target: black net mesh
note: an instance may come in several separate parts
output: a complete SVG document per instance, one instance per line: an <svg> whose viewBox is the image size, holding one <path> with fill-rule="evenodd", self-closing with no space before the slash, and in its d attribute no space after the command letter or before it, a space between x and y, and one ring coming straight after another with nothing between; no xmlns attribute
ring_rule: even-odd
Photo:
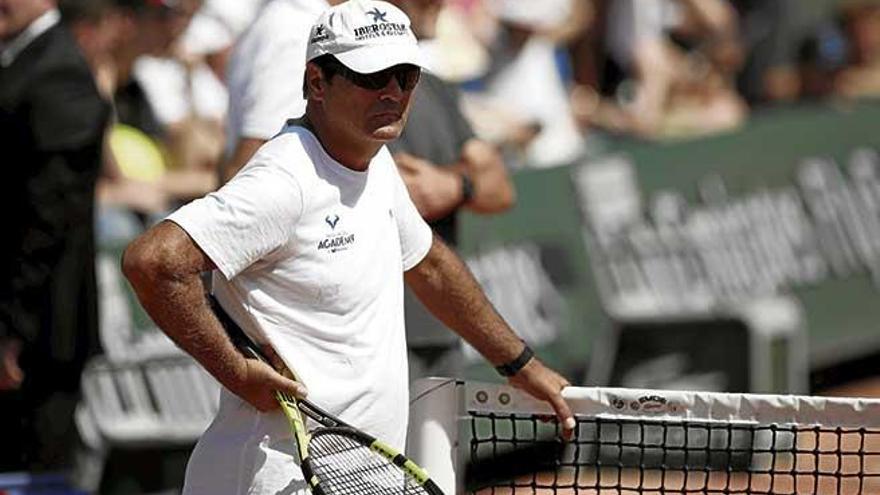
<svg viewBox="0 0 880 495"><path fill-rule="evenodd" d="M321 430L314 435L308 446L310 463L314 473L320 480L321 486L327 495L344 494L420 494L427 493L421 486L385 457L359 442L353 437L330 430Z"/></svg>
<svg viewBox="0 0 880 495"><path fill-rule="evenodd" d="M773 424L765 425L743 422L694 422L579 417L575 438L568 442L559 441L557 424L543 422L539 416L486 413L470 413L470 445L465 482L468 492L486 494L547 493L607 494L666 494L837 495L880 494L880 430Z"/></svg>

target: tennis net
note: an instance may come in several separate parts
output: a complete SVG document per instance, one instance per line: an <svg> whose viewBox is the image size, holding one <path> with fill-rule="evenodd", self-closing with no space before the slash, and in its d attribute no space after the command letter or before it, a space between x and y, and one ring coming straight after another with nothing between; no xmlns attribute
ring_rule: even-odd
<svg viewBox="0 0 880 495"><path fill-rule="evenodd" d="M501 494L550 493L604 494L765 494L784 495L880 494L880 400L598 388L567 388L564 394L577 416L577 429L571 442L560 441L558 424L548 419L549 407L507 386L480 383L434 382L433 392L443 389L443 404L448 413L450 399L457 409L452 420L428 422L435 429L422 431L414 452L438 446L436 424L442 423L454 455L436 458L453 460L456 493ZM415 394L415 402L426 399L428 391ZM428 470L448 468L426 462ZM413 421L423 421L417 412Z"/></svg>

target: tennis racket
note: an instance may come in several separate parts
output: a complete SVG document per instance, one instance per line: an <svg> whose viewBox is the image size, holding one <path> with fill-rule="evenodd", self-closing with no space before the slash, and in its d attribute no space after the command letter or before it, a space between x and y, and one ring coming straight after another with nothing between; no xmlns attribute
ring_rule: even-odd
<svg viewBox="0 0 880 495"><path fill-rule="evenodd" d="M426 471L401 453L372 436L348 424L328 413L306 399L299 399L285 392L276 391L276 397L286 417L297 444L296 450L305 479L314 495L395 494L417 494L444 495L429 477ZM214 298L210 297L211 306L235 345L249 356L271 365L269 360L230 317ZM311 431L307 431L302 413L312 419L318 426Z"/></svg>

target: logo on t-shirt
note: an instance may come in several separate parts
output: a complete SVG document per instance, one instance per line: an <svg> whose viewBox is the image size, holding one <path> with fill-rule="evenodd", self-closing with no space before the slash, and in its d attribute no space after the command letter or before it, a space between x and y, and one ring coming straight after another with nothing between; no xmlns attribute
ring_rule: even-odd
<svg viewBox="0 0 880 495"><path fill-rule="evenodd" d="M340 218L337 214L330 214L325 217L325 223L330 227L332 232L326 236L318 244L318 251L327 250L332 253L348 249L355 242L355 234L342 231L336 232L336 227L339 222Z"/></svg>
<svg viewBox="0 0 880 495"><path fill-rule="evenodd" d="M320 241L318 245L318 250L328 250L332 253L348 249L355 241L355 234L341 234L343 235L329 236Z"/></svg>

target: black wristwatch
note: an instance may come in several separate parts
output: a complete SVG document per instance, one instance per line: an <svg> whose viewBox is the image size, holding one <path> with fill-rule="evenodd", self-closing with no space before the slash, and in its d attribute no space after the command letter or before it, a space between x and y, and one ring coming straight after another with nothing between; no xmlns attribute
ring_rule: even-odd
<svg viewBox="0 0 880 495"><path fill-rule="evenodd" d="M511 377L518 373L534 356L533 350L526 344L524 344L524 348L520 355L510 362L500 365L495 368L501 376Z"/></svg>
<svg viewBox="0 0 880 495"><path fill-rule="evenodd" d="M461 191L462 199L459 205L463 205L467 203L473 198L475 191L473 182L469 176L464 173L460 173L461 181Z"/></svg>

